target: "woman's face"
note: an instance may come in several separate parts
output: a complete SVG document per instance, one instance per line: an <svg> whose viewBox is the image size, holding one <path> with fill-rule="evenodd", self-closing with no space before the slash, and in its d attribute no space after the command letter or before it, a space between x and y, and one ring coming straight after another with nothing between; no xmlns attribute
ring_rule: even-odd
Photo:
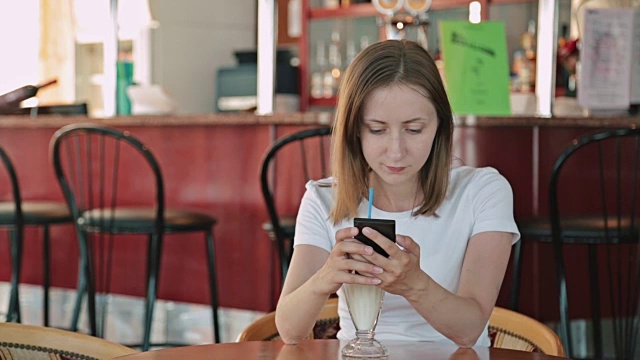
<svg viewBox="0 0 640 360"><path fill-rule="evenodd" d="M380 184L398 187L407 187L406 190L414 190L419 180L419 173L429 157L438 126L437 113L430 100L415 88L410 86L401 84L379 88L372 92L364 102L361 135L362 149L366 160Z"/></svg>

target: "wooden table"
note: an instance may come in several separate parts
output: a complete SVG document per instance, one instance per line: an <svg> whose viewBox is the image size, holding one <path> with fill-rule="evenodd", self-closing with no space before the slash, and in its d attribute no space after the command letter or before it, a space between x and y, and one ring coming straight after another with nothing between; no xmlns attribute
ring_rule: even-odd
<svg viewBox="0 0 640 360"><path fill-rule="evenodd" d="M270 359L287 360L341 359L341 349L347 343L336 340L306 340L297 345L285 345L279 341L249 342L191 346L151 351L117 358L125 360L205 359L255 359L266 360ZM462 349L453 345L424 342L410 342L386 341L382 343L389 351L389 360L398 359L463 360L495 360L499 359L520 360L560 359L558 357L548 356L543 354L491 348L482 348Z"/></svg>

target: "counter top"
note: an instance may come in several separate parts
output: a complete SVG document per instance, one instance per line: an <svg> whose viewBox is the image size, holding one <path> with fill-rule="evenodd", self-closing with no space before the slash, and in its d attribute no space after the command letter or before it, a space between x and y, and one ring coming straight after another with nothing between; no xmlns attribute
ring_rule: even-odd
<svg viewBox="0 0 640 360"><path fill-rule="evenodd" d="M307 112L309 113L286 113L269 116L260 116L249 113L231 113L192 115L151 116L125 116L101 119L82 116L41 116L37 118L32 118L28 116L0 116L0 128L58 128L71 123L88 122L97 122L116 127L128 126L137 127L152 127L156 126L169 127L199 126L222 125L226 126L233 125L325 125L331 123L333 117L331 113ZM507 117L485 117L467 116L457 117L455 121L457 127L572 127L605 128L635 127L640 125L640 115L634 116L602 117L560 117L548 118L517 116Z"/></svg>
<svg viewBox="0 0 640 360"><path fill-rule="evenodd" d="M121 116L109 118L91 118L84 116L41 116L34 118L27 116L4 116L0 115L0 128L58 128L72 123L89 122L97 122L112 126L152 127L157 126L170 127L193 126L226 125L254 125L263 124L267 125L274 124L288 125L307 124L311 125L318 124L328 124L333 120L330 113L288 113L271 116L258 116L251 113L221 113L219 114L185 115L151 116Z"/></svg>
<svg viewBox="0 0 640 360"><path fill-rule="evenodd" d="M505 117L485 117L465 116L456 118L455 122L456 126L463 127L565 127L605 128L623 128L640 126L640 116L636 115L634 116L602 117L556 117L548 118L519 116Z"/></svg>

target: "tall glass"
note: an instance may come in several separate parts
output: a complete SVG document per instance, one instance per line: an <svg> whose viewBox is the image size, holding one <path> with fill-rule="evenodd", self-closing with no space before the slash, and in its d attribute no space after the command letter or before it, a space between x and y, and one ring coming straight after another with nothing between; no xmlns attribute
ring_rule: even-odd
<svg viewBox="0 0 640 360"><path fill-rule="evenodd" d="M356 338L352 339L342 350L342 355L346 357L361 357L368 358L388 356L388 350L374 338L375 330L383 303L384 291L376 286L370 285L344 284L342 286L346 299L350 315L356 329Z"/></svg>

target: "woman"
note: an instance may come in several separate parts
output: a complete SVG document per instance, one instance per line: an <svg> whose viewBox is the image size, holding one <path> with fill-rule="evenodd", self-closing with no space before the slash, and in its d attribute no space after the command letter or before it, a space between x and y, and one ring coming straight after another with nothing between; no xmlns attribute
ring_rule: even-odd
<svg viewBox="0 0 640 360"><path fill-rule="evenodd" d="M513 218L513 202L510 184L493 168L451 167L452 114L442 81L434 62L425 50L413 42L391 40L372 45L359 54L347 70L341 84L334 127L332 161L333 178L309 182L296 221L295 248L290 267L276 311L276 325L285 343L295 343L307 336L327 298L336 291L339 295L340 339L352 339L355 332L341 288L342 284L364 284L379 287L386 291L383 309L376 328L376 339L382 340L450 341L462 347L488 345L487 324L498 294L508 262L511 245L520 237ZM362 231L391 255L387 258L353 239L359 231L353 227L353 217L366 217L368 203L367 194L369 186L375 189L372 217L396 220L396 244L368 227Z"/></svg>

